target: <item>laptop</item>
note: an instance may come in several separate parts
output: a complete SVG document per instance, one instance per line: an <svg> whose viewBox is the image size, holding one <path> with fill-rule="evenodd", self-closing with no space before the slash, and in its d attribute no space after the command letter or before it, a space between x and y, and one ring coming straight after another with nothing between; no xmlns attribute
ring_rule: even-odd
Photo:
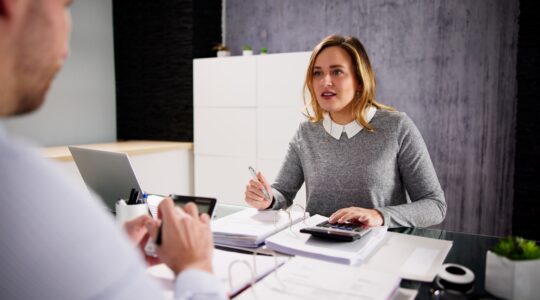
<svg viewBox="0 0 540 300"><path fill-rule="evenodd" d="M118 199L128 199L132 188L143 191L134 172L127 154L123 153L112 152L69 146L69 149L80 173L87 187L92 190L100 196L110 211L115 212L115 204Z"/></svg>
<svg viewBox="0 0 540 300"><path fill-rule="evenodd" d="M102 199L109 210L114 213L116 210L115 205L118 199L128 199L133 188L139 191L144 191L138 181L127 154L70 146L69 145L69 149L80 173L88 189L98 194ZM218 199L192 196L170 195L176 205L183 207L187 202L194 202L197 206L200 213L207 213L212 219L217 200ZM154 218L157 218L157 209L160 202L166 196L154 194L148 194L146 199L149 210Z"/></svg>

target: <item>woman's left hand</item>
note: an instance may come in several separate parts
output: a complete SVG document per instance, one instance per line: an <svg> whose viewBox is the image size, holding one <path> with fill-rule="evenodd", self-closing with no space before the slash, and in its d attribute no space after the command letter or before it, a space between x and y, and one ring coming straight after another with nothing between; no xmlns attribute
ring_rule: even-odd
<svg viewBox="0 0 540 300"><path fill-rule="evenodd" d="M357 207L350 207L348 208L344 208L337 211L330 216L329 221L331 223L343 223L348 222L357 223L361 223L366 226L370 227L383 225L384 221L383 217L381 213L375 209L369 209Z"/></svg>

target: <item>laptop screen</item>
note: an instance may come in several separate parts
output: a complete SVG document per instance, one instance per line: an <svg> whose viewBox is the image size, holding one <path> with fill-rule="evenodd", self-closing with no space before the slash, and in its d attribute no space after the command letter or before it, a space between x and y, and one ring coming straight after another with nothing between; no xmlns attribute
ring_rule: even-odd
<svg viewBox="0 0 540 300"><path fill-rule="evenodd" d="M69 149L80 173L87 187L92 190L100 196L108 208L113 212L115 211L115 203L119 198L128 199L132 188L142 190L136 177L127 154L123 153L111 152L70 146Z"/></svg>

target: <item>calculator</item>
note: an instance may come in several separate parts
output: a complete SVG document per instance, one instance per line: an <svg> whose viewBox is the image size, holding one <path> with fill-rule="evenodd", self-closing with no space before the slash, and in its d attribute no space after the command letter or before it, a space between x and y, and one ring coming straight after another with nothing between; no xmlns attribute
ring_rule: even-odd
<svg viewBox="0 0 540 300"><path fill-rule="evenodd" d="M304 233L308 233L316 237L327 239L342 241L353 241L357 240L366 235L371 231L371 227L366 227L362 224L348 223L335 223L333 224L327 221L323 221L325 222L320 223L315 226L301 229L300 232Z"/></svg>

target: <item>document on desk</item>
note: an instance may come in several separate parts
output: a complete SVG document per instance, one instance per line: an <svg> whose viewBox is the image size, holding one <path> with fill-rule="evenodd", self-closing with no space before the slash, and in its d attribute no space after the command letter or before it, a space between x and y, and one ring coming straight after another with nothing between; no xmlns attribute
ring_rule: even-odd
<svg viewBox="0 0 540 300"><path fill-rule="evenodd" d="M233 296L250 285L273 271L289 260L289 257L279 256L275 257L269 256L246 254L235 252L214 249L213 264L214 273L220 280L223 288L227 293L229 297ZM174 273L164 264L149 267L147 271L153 278L158 280L165 290L165 295L167 299L174 299ZM251 277L254 273L255 277ZM232 278L228 276L231 274Z"/></svg>
<svg viewBox="0 0 540 300"><path fill-rule="evenodd" d="M250 288L241 293L236 299L244 300L251 299L278 299L282 300L303 299L318 300L337 299L344 300L351 299L391 299L396 292L401 279L394 273L388 273L370 269L366 267L355 267L301 257L294 257L281 267Z"/></svg>
<svg viewBox="0 0 540 300"><path fill-rule="evenodd" d="M288 213L282 211L268 210L260 211L254 208L248 208L243 210L216 220L212 221L212 230L215 244L221 246L234 246L255 248L263 244L266 238L286 228L295 223L299 222L304 216L304 212L291 212L289 217Z"/></svg>
<svg viewBox="0 0 540 300"><path fill-rule="evenodd" d="M452 246L452 241L443 240L390 232L388 232L386 237L377 252L372 255L363 265L384 271L398 271L400 276L405 279L427 282L433 281L438 271L445 259Z"/></svg>
<svg viewBox="0 0 540 300"><path fill-rule="evenodd" d="M300 233L300 229L318 224L327 220L329 218L319 215L315 215L302 222L299 222L292 227L291 230L287 229L280 232L270 237L266 241L266 246L273 250L291 255L297 255L339 263L351 265L355 265L364 260L373 252L384 238L387 228L383 226L373 228L370 233L358 240L351 242L339 242L317 238L305 233Z"/></svg>

